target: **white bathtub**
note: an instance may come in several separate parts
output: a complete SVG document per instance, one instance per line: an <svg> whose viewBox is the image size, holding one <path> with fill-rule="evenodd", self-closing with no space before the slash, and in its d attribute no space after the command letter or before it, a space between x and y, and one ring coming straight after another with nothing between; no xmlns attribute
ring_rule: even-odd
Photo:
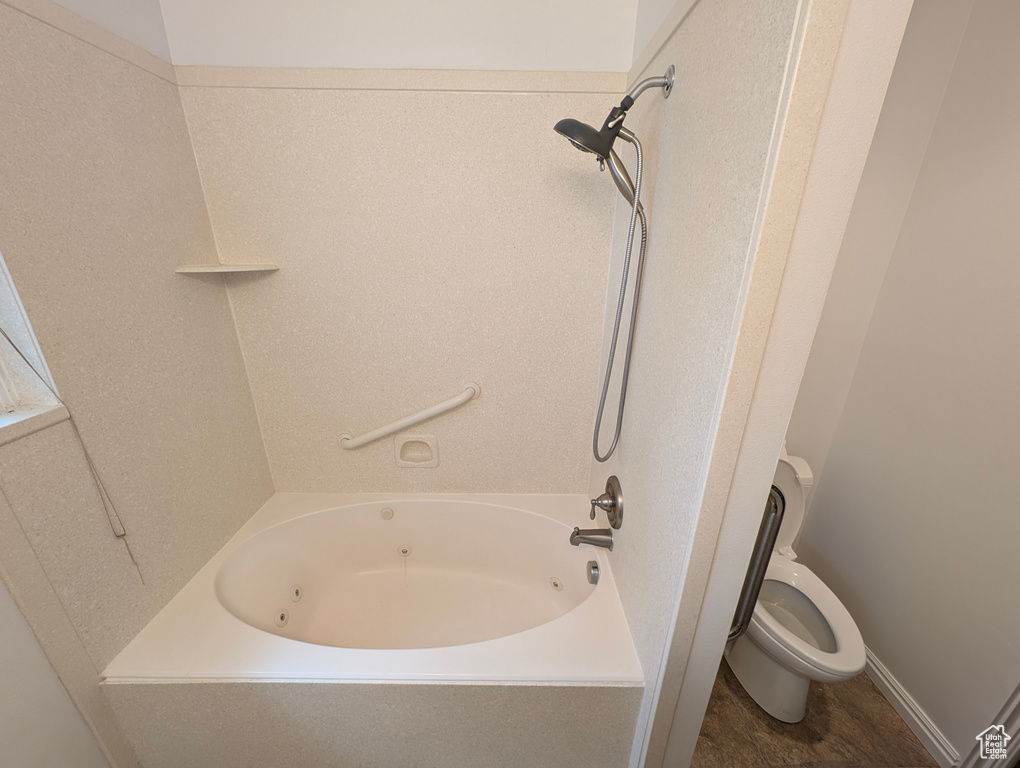
<svg viewBox="0 0 1020 768"><path fill-rule="evenodd" d="M572 526L587 524L588 500L576 495L446 495L285 493L275 495L210 561L108 666L103 675L109 683L256 680L293 681L406 681L641 685L643 678L604 549L568 545ZM601 576L596 587L587 582L587 562L597 560Z"/></svg>

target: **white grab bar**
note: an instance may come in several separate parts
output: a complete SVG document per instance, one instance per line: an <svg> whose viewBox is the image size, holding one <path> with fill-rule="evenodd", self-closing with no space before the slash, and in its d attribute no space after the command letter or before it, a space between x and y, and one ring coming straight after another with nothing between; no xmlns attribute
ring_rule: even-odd
<svg viewBox="0 0 1020 768"><path fill-rule="evenodd" d="M338 439L339 446L345 450L351 450L409 427L456 408L479 396L481 392L479 385L473 382L469 382L464 385L464 390L461 394L435 405L376 429L355 438L349 434L342 434Z"/></svg>

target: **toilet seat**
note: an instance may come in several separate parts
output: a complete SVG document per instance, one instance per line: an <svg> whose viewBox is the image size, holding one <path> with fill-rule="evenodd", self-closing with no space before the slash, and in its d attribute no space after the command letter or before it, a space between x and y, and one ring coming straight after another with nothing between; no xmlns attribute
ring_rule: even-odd
<svg viewBox="0 0 1020 768"><path fill-rule="evenodd" d="M770 562L764 579L783 583L799 591L813 604L829 627L836 642L836 651L830 653L815 647L795 634L762 606L760 602L756 605L747 633L773 660L810 679L826 682L842 681L854 676L864 670L866 659L865 647L859 629L850 614L831 590L806 566L776 552Z"/></svg>

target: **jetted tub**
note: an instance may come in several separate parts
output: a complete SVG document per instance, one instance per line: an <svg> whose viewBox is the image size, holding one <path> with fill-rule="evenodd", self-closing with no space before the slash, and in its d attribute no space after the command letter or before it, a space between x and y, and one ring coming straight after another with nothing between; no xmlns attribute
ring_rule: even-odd
<svg viewBox="0 0 1020 768"><path fill-rule="evenodd" d="M214 587L220 603L236 617L259 629L299 641L346 648L373 649L412 649L463 645L504 637L548 623L580 605L596 588L587 581L588 562L595 559L589 550L564 545L569 529L552 519L509 507L469 501L418 500L387 503L371 502L330 509L281 523L250 537L228 557L218 571Z"/></svg>
<svg viewBox="0 0 1020 768"><path fill-rule="evenodd" d="M567 541L573 526L587 524L588 500L576 495L443 495L283 493L274 496L108 666L103 676L110 682L225 680L424 681L641 685L642 675L604 549L583 545L574 548ZM588 562L596 560L601 575L597 585L588 584Z"/></svg>

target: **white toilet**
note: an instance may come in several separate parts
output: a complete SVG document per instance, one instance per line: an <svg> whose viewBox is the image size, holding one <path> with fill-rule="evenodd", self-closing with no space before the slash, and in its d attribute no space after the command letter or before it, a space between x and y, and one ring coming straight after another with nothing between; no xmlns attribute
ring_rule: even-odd
<svg viewBox="0 0 1020 768"><path fill-rule="evenodd" d="M785 498L785 509L779 533L751 621L746 632L727 646L724 655L731 669L744 688L760 707L777 719L792 723L803 720L810 681L837 682L856 676L865 668L865 647L859 630L848 611L826 585L804 565L798 562L792 545L801 528L813 478L810 468L803 459L786 455L785 445L773 481Z"/></svg>

